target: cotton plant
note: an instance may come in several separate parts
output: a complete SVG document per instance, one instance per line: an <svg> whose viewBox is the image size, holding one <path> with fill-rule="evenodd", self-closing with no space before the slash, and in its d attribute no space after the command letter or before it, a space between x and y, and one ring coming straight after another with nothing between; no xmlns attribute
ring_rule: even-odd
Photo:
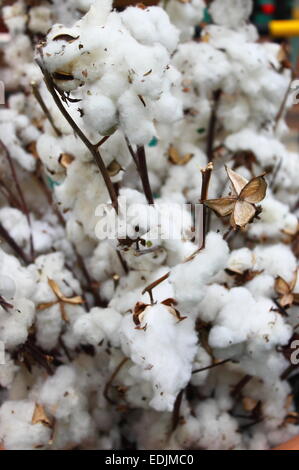
<svg viewBox="0 0 299 470"><path fill-rule="evenodd" d="M158 6L130 5L122 9L110 0L38 1L33 6L19 0L3 7L3 16L12 38L4 53L3 73L9 96L7 106L0 110L0 239L0 340L5 346L5 364L0 366L0 440L2 449L125 449L129 444L144 449L268 449L298 433L298 418L288 378L298 370L292 360L292 342L297 339L299 280L297 267L298 245L298 155L289 151L283 142L288 130L284 118L290 102L288 93L292 76L285 50L276 44L258 41L258 33L249 20L253 2L246 0L183 1L170 0ZM213 20L210 24L203 23L206 6Z"/></svg>

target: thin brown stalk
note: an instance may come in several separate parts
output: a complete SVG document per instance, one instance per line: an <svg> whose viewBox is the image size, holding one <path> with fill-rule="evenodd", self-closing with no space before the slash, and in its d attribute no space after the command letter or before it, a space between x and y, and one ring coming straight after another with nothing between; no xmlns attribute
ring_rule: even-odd
<svg viewBox="0 0 299 470"><path fill-rule="evenodd" d="M173 433L176 429L180 421L180 411L183 397L185 390L186 389L182 389L178 394L176 398L173 410L172 417L172 426L171 430Z"/></svg>
<svg viewBox="0 0 299 470"><path fill-rule="evenodd" d="M153 305L154 301L152 293L152 290L167 279L168 279L170 275L170 271L163 276L146 287L144 289L142 292L142 296L143 295L146 293L148 293L150 297L150 300Z"/></svg>
<svg viewBox="0 0 299 470"><path fill-rule="evenodd" d="M144 192L145 195L148 203L149 204L153 205L154 201L150 184L149 180L148 171L147 167L145 150L144 146L138 146L137 149L137 154L139 170L140 175Z"/></svg>
<svg viewBox="0 0 299 470"><path fill-rule="evenodd" d="M52 116L41 95L38 86L36 82L31 82L31 85L33 94L38 102L44 113L51 125L54 131L59 138L62 135L60 130L59 130L55 124Z"/></svg>
<svg viewBox="0 0 299 470"><path fill-rule="evenodd" d="M1 223L0 224L0 236L23 261L26 264L30 264L30 261L28 257L23 250L16 242L11 236Z"/></svg>
<svg viewBox="0 0 299 470"><path fill-rule="evenodd" d="M8 162L14 183L19 197L21 202L22 210L26 217L30 231L29 240L30 238L30 251L32 260L34 259L35 253L34 255L33 233L31 221L30 214L21 186L18 179L17 172L16 172L14 164L10 154L7 148L4 143L0 139L0 143L4 151L5 156Z"/></svg>
<svg viewBox="0 0 299 470"><path fill-rule="evenodd" d="M216 367L220 366L232 361L231 357L222 361L200 369L195 369L197 370L192 371L192 375L193 374L201 372L212 369Z"/></svg>
<svg viewBox="0 0 299 470"><path fill-rule="evenodd" d="M213 164L210 162L205 169L201 169L202 178L201 199L201 204L203 204L203 229L202 227L203 238L201 247L198 249L201 250L205 248L205 246L206 237L208 230L208 219L207 221L208 212L207 208L204 203L208 199L209 183L210 185L211 176L213 169Z"/></svg>
<svg viewBox="0 0 299 470"><path fill-rule="evenodd" d="M116 193L114 187L99 151L97 145L93 145L77 124L70 115L64 106L60 98L57 93L56 89L51 76L49 73L39 60L37 65L39 65L44 76L44 80L48 89L54 100L57 106L69 124L72 128L74 132L86 146L92 155L101 173L103 178L112 202L113 206L117 213L118 207L118 202Z"/></svg>
<svg viewBox="0 0 299 470"><path fill-rule="evenodd" d="M214 143L216 131L217 123L217 113L222 92L221 90L216 90L213 94L213 101L212 110L210 118L208 131L207 138L207 149L206 151L208 159L208 162L212 162L214 157Z"/></svg>
<svg viewBox="0 0 299 470"><path fill-rule="evenodd" d="M103 394L107 401L111 404L115 404L115 403L109 396L109 390L115 378L121 369L128 360L128 359L126 356L125 358L121 360L121 361L115 369L111 376L107 382L105 386Z"/></svg>

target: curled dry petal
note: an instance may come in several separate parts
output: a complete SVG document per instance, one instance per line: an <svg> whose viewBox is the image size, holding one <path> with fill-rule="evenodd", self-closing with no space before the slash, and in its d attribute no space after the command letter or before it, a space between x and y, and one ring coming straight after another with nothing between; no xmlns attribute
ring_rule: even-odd
<svg viewBox="0 0 299 470"><path fill-rule="evenodd" d="M281 295L285 295L290 293L290 288L288 284L283 278L279 277L277 277L275 283L275 291Z"/></svg>
<svg viewBox="0 0 299 470"><path fill-rule="evenodd" d="M254 216L256 212L256 211L255 207L251 204L245 201L241 201L237 200L235 204L231 219L231 223L233 227L244 227L251 221Z"/></svg>
<svg viewBox="0 0 299 470"><path fill-rule="evenodd" d="M64 296L60 289L58 285L54 280L50 279L48 279L48 283L51 288L58 299L63 302L73 305L83 304L84 302L83 298L80 296L75 296L71 298Z"/></svg>
<svg viewBox="0 0 299 470"><path fill-rule="evenodd" d="M205 205L216 212L219 215L223 217L231 214L234 208L235 202L236 204L236 199L234 198L222 198L220 199L213 199L205 201Z"/></svg>
<svg viewBox="0 0 299 470"><path fill-rule="evenodd" d="M36 404L35 407L33 414L31 423L34 424L41 424L51 427L52 425L51 421L46 414L46 413L43 406L39 404Z"/></svg>
<svg viewBox="0 0 299 470"><path fill-rule="evenodd" d="M236 196L238 196L241 192L244 187L248 184L248 180L241 175L230 169L231 168L226 167L226 170L233 189L235 193Z"/></svg>
<svg viewBox="0 0 299 470"><path fill-rule="evenodd" d="M251 180L247 184L242 190L239 196L239 198L248 202L252 204L255 204L261 202L265 197L267 188L267 184L265 180L264 179L263 175L256 177Z"/></svg>
<svg viewBox="0 0 299 470"><path fill-rule="evenodd" d="M169 160L172 164L181 166L186 164L192 159L193 155L191 153L181 156L177 149L173 146L171 145L169 148L168 152Z"/></svg>

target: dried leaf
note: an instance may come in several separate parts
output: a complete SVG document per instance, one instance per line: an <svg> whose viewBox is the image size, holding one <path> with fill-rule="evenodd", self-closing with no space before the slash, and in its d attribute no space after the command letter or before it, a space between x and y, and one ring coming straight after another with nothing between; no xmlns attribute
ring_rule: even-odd
<svg viewBox="0 0 299 470"><path fill-rule="evenodd" d="M193 157L194 155L190 153L191 154L186 154L182 156L179 153L174 146L171 145L168 150L169 160L172 164L177 165L184 165L188 163Z"/></svg>
<svg viewBox="0 0 299 470"><path fill-rule="evenodd" d="M70 298L66 297L61 291L58 285L54 280L50 279L48 279L48 283L51 288L58 299L63 302L69 304L76 305L84 303L84 301L82 297L81 296L77 296Z"/></svg>
<svg viewBox="0 0 299 470"><path fill-rule="evenodd" d="M133 320L135 324L139 327L141 323L142 319L142 315L144 311L150 304L146 304L142 302L137 302L134 309L133 316Z"/></svg>
<svg viewBox="0 0 299 470"><path fill-rule="evenodd" d="M280 305L284 308L288 306L291 306L294 302L294 298L293 294L289 293L282 296L279 301Z"/></svg>
<svg viewBox="0 0 299 470"><path fill-rule="evenodd" d="M62 299L60 298L64 296L63 295L57 283L53 280L49 278L48 279L48 283L54 293L58 299Z"/></svg>
<svg viewBox="0 0 299 470"><path fill-rule="evenodd" d="M278 276L275 281L275 291L281 295L285 295L290 293L290 288L288 284L284 279L279 276Z"/></svg>
<svg viewBox="0 0 299 470"><path fill-rule="evenodd" d="M232 187L235 192L237 196L241 193L242 189L248 184L248 180L241 175L230 169L231 168L226 167L226 170L230 181L232 185Z"/></svg>
<svg viewBox="0 0 299 470"><path fill-rule="evenodd" d="M292 293L297 283L298 275L298 270L296 270L293 278L289 286L290 286L290 290Z"/></svg>
<svg viewBox="0 0 299 470"><path fill-rule="evenodd" d="M207 43L210 41L211 37L212 36L208 33L206 33L201 37L201 41Z"/></svg>
<svg viewBox="0 0 299 470"><path fill-rule="evenodd" d="M53 306L57 304L58 302L59 301L55 301L53 302L43 303L38 305L37 308L38 311L44 310Z"/></svg>
<svg viewBox="0 0 299 470"><path fill-rule="evenodd" d="M236 227L244 227L251 221L254 216L256 212L256 211L255 207L251 204L245 201L237 201L235 204L231 220L233 226Z"/></svg>
<svg viewBox="0 0 299 470"><path fill-rule="evenodd" d="M256 408L258 401L252 398L248 397L244 397L242 401L242 404L245 411L250 412L251 412Z"/></svg>
<svg viewBox="0 0 299 470"><path fill-rule="evenodd" d="M208 207L213 210L219 215L223 217L228 215L232 213L233 210L236 203L236 199L234 198L223 198L219 199L213 199L205 201L204 204Z"/></svg>
<svg viewBox="0 0 299 470"><path fill-rule="evenodd" d="M35 407L33 414L31 423L34 425L35 424L42 424L46 426L51 427L52 425L51 421L46 414L43 406L39 404L36 404Z"/></svg>
<svg viewBox="0 0 299 470"><path fill-rule="evenodd" d="M60 300L65 303L72 305L79 305L84 303L84 299L80 296L75 296L71 298L68 298L64 296L62 296Z"/></svg>
<svg viewBox="0 0 299 470"><path fill-rule="evenodd" d="M242 190L239 196L239 198L248 202L252 204L255 204L261 202L265 197L267 188L267 184L263 177L263 175L261 175L261 176L253 178L252 180L247 183L247 184Z"/></svg>
<svg viewBox="0 0 299 470"><path fill-rule="evenodd" d="M76 158L72 155L67 153L62 153L59 158L59 163L62 167L66 169L74 160Z"/></svg>
<svg viewBox="0 0 299 470"><path fill-rule="evenodd" d="M65 307L63 303L58 304L60 305L60 309L61 317L64 322L69 323L69 318L66 312Z"/></svg>
<svg viewBox="0 0 299 470"><path fill-rule="evenodd" d="M38 160L40 159L39 155L37 151L37 145L36 141L31 141L26 147L27 152L31 153L34 157L35 158Z"/></svg>

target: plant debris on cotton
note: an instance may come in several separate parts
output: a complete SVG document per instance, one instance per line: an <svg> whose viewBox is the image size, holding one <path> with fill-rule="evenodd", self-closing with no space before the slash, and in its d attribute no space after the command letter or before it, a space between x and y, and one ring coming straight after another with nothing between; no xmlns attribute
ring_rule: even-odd
<svg viewBox="0 0 299 470"><path fill-rule="evenodd" d="M298 247L298 190L299 158L282 143L288 131L285 118L291 74L284 46L259 40L256 28L249 22L252 0L170 0L161 6L130 5L114 9L111 0L4 2L3 17L10 35L0 66L8 97L0 115L0 340L5 350L5 363L0 365L0 447L8 450L23 449L269 449L298 433L299 418L289 378L297 380L298 367L292 360L293 341L298 341L299 304ZM212 21L202 24L207 7Z"/></svg>

